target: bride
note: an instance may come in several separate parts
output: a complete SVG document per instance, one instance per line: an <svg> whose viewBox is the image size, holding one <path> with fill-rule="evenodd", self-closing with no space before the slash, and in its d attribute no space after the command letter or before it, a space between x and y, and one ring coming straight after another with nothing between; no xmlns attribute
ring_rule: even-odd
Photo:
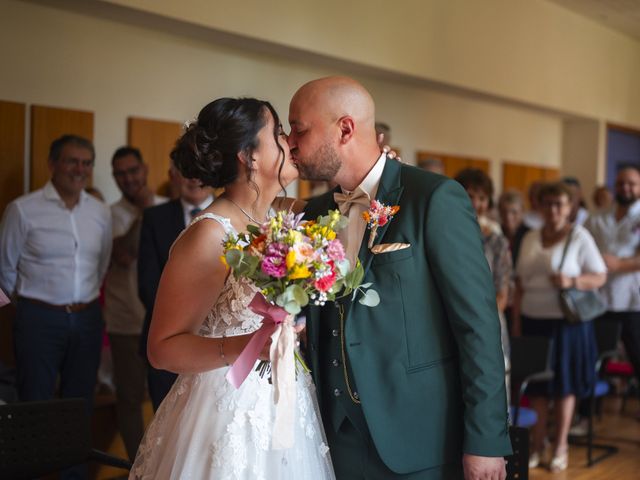
<svg viewBox="0 0 640 480"><path fill-rule="evenodd" d="M261 324L261 318L246 307L258 289L249 281L235 279L221 262L223 240L229 234L246 230L247 223L263 223L279 192L298 176L277 114L268 102L247 98L239 99L221 98L205 106L177 143L171 155L176 166L186 178L198 178L205 185L225 188L225 193L216 199L183 233L174 245L160 282L148 342L148 356L154 367L180 373L179 377L158 410L140 446L129 479L289 479L322 480L335 478L318 412L314 387L308 374L298 372L294 446L286 450L273 449L271 444L274 415L273 391L268 379L253 371L237 390L227 382L224 375Z"/></svg>

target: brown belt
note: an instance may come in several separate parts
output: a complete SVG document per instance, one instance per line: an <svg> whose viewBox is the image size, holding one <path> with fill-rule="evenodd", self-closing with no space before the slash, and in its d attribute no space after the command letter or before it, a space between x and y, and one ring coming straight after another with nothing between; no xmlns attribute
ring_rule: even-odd
<svg viewBox="0 0 640 480"><path fill-rule="evenodd" d="M54 310L61 311L68 313L75 313L80 312L87 309L92 306L97 302L97 298L87 303L74 303L61 305L51 304L50 303L35 299L20 296L19 299L30 303Z"/></svg>

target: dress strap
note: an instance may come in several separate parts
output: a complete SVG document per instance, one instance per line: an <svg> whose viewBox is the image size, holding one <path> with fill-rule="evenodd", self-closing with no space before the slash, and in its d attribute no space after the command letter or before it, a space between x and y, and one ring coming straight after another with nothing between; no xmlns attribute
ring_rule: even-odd
<svg viewBox="0 0 640 480"><path fill-rule="evenodd" d="M205 219L210 219L215 221L219 223L223 228L227 234L236 233L235 228L233 227L229 218L224 217L211 213L207 212L194 218L190 223L185 229L185 231L190 227L195 224Z"/></svg>
<svg viewBox="0 0 640 480"><path fill-rule="evenodd" d="M227 235L237 233L234 227L233 227L229 218L224 217L211 213L207 212L192 219L192 220L186 228L181 232L173 243L170 249L169 254L170 255L172 251L174 246L177 242L185 233L189 228L200 221L206 219L210 219L215 221L221 225Z"/></svg>

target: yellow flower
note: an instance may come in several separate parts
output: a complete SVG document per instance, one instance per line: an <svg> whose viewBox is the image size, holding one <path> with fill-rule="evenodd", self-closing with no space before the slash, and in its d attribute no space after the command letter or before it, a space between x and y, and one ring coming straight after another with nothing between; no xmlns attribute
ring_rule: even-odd
<svg viewBox="0 0 640 480"><path fill-rule="evenodd" d="M291 245L294 245L298 243L302 242L302 233L298 231L294 230L289 230L286 237L285 242Z"/></svg>
<svg viewBox="0 0 640 480"><path fill-rule="evenodd" d="M295 265L296 261L296 252L292 249L287 253L286 258L286 263L287 269L291 270L294 265Z"/></svg>
<svg viewBox="0 0 640 480"><path fill-rule="evenodd" d="M290 280L301 279L308 278L311 274L311 273L306 265L294 265L289 276L288 276Z"/></svg>
<svg viewBox="0 0 640 480"><path fill-rule="evenodd" d="M220 260L227 269L229 268L229 266L224 255L221 255L220 258Z"/></svg>

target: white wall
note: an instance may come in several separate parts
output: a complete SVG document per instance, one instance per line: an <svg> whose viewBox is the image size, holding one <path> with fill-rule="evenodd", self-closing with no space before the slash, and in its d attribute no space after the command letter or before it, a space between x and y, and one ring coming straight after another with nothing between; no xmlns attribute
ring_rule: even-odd
<svg viewBox="0 0 640 480"><path fill-rule="evenodd" d="M217 97L249 95L269 99L286 121L289 98L302 83L317 77L338 72L304 63L195 40L163 32L33 3L0 0L0 53L3 60L3 70L0 80L0 99L36 104L91 110L95 112L95 142L97 153L95 183L111 202L119 195L110 175L109 161L112 151L126 141L126 118L130 115L180 121L192 118L205 103ZM519 107L391 82L371 77L359 77L377 101L378 118L393 126L393 144L401 148L405 160L414 162L416 150L423 149L485 157L494 161L493 171L497 186L501 183L499 160L506 160L560 167L562 144L562 120L557 116Z"/></svg>
<svg viewBox="0 0 640 480"><path fill-rule="evenodd" d="M277 44L403 74L560 110L640 127L640 42L546 0L324 0L320 1L304 0L105 0L112 3L218 30L268 41Z"/></svg>

